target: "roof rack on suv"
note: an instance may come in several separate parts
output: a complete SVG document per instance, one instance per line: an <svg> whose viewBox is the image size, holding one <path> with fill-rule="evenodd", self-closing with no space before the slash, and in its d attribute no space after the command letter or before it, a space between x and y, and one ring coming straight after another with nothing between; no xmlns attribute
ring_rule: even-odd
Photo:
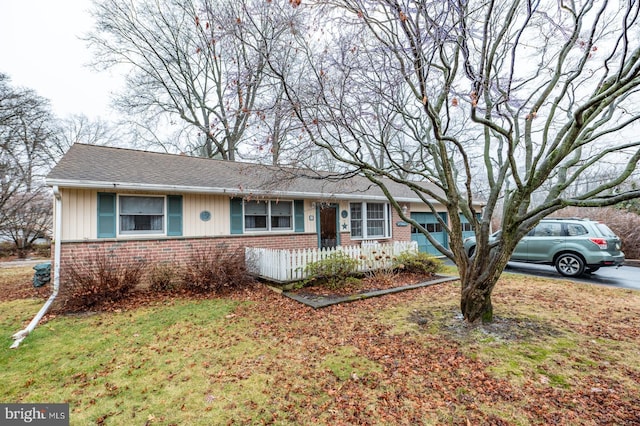
<svg viewBox="0 0 640 426"><path fill-rule="evenodd" d="M542 219L542 221L549 220L564 220L583 221L590 221L590 219L588 218L568 217L548 217L544 219Z"/></svg>

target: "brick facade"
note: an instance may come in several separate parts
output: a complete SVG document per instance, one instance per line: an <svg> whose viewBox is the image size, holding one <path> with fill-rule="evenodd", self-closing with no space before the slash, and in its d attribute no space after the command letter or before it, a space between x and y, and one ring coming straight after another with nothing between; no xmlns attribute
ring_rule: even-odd
<svg viewBox="0 0 640 426"><path fill-rule="evenodd" d="M79 267L91 265L97 256L108 255L129 259L133 262L142 261L149 265L165 262L179 264L184 264L194 252L204 252L224 246L226 250L235 250L246 247L254 247L292 250L297 249L318 247L318 235L314 233L289 233L282 234L242 235L233 236L190 238L182 237L155 239L142 239L120 240L108 239L83 242L62 242L61 247L61 279L64 280L64 269L70 267ZM411 228L407 226L396 226L400 219L394 211L392 222L392 238L377 240L382 243L394 241L411 241ZM362 240L352 240L349 232L340 232L340 244L345 246L350 245L359 245Z"/></svg>
<svg viewBox="0 0 640 426"><path fill-rule="evenodd" d="M232 236L213 238L177 238L116 240L110 239L101 241L81 242L66 242L61 244L61 265L65 265L86 263L99 252L111 253L117 256L126 256L133 260L142 260L148 263L172 262L179 263L184 263L194 251L211 249L224 246L230 250L247 247L256 247L290 249L312 247L317 247L317 234L288 234L287 235L241 236Z"/></svg>

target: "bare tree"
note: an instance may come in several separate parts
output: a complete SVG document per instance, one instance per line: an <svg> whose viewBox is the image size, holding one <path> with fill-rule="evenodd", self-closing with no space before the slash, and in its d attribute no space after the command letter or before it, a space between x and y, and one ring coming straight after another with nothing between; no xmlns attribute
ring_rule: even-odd
<svg viewBox="0 0 640 426"><path fill-rule="evenodd" d="M270 55L276 40L289 34L296 12L275 3L256 0L145 0L134 2L126 0L108 0L94 3L94 15L97 21L96 30L87 38L96 51L96 63L106 67L125 64L131 67L126 91L119 97L116 103L120 110L140 117L141 134L150 135L152 144L161 145L166 150L182 151L202 156L234 160L244 141L261 139L258 123L264 122L269 101L258 99L270 94L265 81L266 58ZM168 142L159 133L163 132L182 137L179 144Z"/></svg>
<svg viewBox="0 0 640 426"><path fill-rule="evenodd" d="M74 143L80 143L96 145L123 146L129 146L133 144L133 138L128 134L121 131L116 124L100 119L91 119L85 115L80 114L76 114L57 121L56 137L52 142L50 152L50 156L53 161L57 161Z"/></svg>
<svg viewBox="0 0 640 426"><path fill-rule="evenodd" d="M51 215L51 204L47 203L46 208L42 208L41 196L44 174L50 166L49 157L51 143L56 138L54 118L50 111L48 101L40 97L31 90L13 87L6 75L0 73L0 235L13 239L19 249L24 248L33 242L32 235L45 233L40 224L46 224ZM26 223L27 214L35 220L31 223ZM41 215L36 219L30 214ZM18 222L21 230L16 232ZM14 239L19 233L21 234L20 238ZM29 231L33 228L34 232Z"/></svg>
<svg viewBox="0 0 640 426"><path fill-rule="evenodd" d="M0 235L8 240L12 241L18 252L19 257L25 257L34 244L38 239L51 237L53 215L51 197L50 193L42 185L37 191L29 193L22 192L13 197L9 200L7 209L12 213L6 217L0 230Z"/></svg>
<svg viewBox="0 0 640 426"><path fill-rule="evenodd" d="M40 97L33 91L11 86L7 76L0 74L0 166L3 172L3 196L9 197L17 191L22 190L29 192L36 184L35 180L42 175L46 162L48 144L53 137L54 119L47 100Z"/></svg>
<svg viewBox="0 0 640 426"><path fill-rule="evenodd" d="M297 34L297 47L307 59L302 80L273 60L269 64L285 83L286 93L311 142L353 170L361 173L383 189L399 214L427 237L432 244L458 265L462 284L460 309L468 322L493 320L492 291L518 241L544 217L566 206L604 206L639 197L638 189L619 190L636 168L640 155L638 134L640 70L640 2L596 0L331 0L315 3L317 26ZM450 222L440 221L450 235L449 249L439 244L424 228L407 216L386 189L382 176L407 186L435 212L438 203L448 210ZM462 236L463 217L473 225L478 247L470 259L464 251ZM595 167L614 164L607 179L590 185L574 186ZM498 242L489 240L491 220L500 207L502 236ZM481 198L476 192L484 187Z"/></svg>
<svg viewBox="0 0 640 426"><path fill-rule="evenodd" d="M288 162L288 158L284 158L286 154L287 140L291 138L296 130L300 132L300 127L295 128L296 121L293 116L293 112L288 101L284 98L284 91L275 80L274 84L268 84L264 94L259 97L260 107L256 108L259 112L259 121L255 123L256 129L252 138L246 141L246 148L243 157L260 162L269 157L272 165L283 165ZM291 160L297 163L295 154Z"/></svg>
<svg viewBox="0 0 640 426"><path fill-rule="evenodd" d="M61 119L57 119L55 123L54 134L49 143L48 156L52 164L58 161L67 150L75 143L81 143L93 145L126 146L130 146L134 145L135 139L131 131L121 131L128 128L128 127L100 119L91 119L85 115L81 114L75 114Z"/></svg>

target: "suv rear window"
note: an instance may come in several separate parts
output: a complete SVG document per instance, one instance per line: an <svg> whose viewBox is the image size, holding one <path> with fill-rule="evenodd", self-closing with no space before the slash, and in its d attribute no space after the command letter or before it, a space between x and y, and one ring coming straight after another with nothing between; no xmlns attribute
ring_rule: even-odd
<svg viewBox="0 0 640 426"><path fill-rule="evenodd" d="M605 236L610 236L614 237L616 236L612 230L606 225L598 222L597 227L601 233Z"/></svg>
<svg viewBox="0 0 640 426"><path fill-rule="evenodd" d="M567 235L570 236L578 236L588 234L588 232L586 228L582 225L569 223L568 225L567 223Z"/></svg>

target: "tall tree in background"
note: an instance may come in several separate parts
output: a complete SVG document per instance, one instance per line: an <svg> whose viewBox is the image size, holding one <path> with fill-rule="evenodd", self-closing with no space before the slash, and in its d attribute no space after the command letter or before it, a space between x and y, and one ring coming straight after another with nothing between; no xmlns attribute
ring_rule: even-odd
<svg viewBox="0 0 640 426"><path fill-rule="evenodd" d="M53 214L50 190L45 186L44 177L53 165L67 150L73 143L106 144L114 146L126 144L130 139L112 124L101 120L92 120L82 114L62 119L56 118L51 111L49 101L39 96L31 90L13 86L8 76L0 73L0 237L4 240L12 241L20 255L25 255L39 238L49 236L51 232Z"/></svg>
<svg viewBox="0 0 640 426"><path fill-rule="evenodd" d="M0 231L0 235L12 243L16 250L19 258L24 258L33 247L34 243L41 239L46 239L51 237L52 226L53 217L51 195L42 185L34 191L30 192L21 192L13 196L8 202L5 207L5 212L10 213L3 217L3 221Z"/></svg>
<svg viewBox="0 0 640 426"><path fill-rule="evenodd" d="M68 149L75 143L81 143L95 145L124 146L130 146L133 142L133 137L121 130L124 126L117 127L116 124L100 119L92 119L82 114L75 114L62 119L57 120L56 138L51 142L50 156L53 162L57 162Z"/></svg>
<svg viewBox="0 0 640 426"><path fill-rule="evenodd" d="M383 177L408 186L436 213L436 203L447 207L450 223L440 222L450 236L450 247L442 247L423 227L403 214L399 204L387 195L399 214L458 266L462 284L461 311L468 322L493 320L492 291L518 241L544 217L566 206L607 206L640 196L640 191L624 184L636 168L640 156L638 130L640 115L640 3L636 1L600 0L333 0L302 3L301 8L313 6L319 11L314 32L297 31L296 46L307 60L303 70L295 74L272 57L268 63L284 82L287 95L311 142L353 170L361 173L385 190ZM613 165L608 178L593 185L571 188L583 176L605 164ZM470 259L463 249L462 230L464 218L473 225L477 242L476 252ZM489 240L491 219L500 207L502 236L497 242ZM489 186L478 198L477 190L487 181Z"/></svg>
<svg viewBox="0 0 640 426"><path fill-rule="evenodd" d="M6 75L0 73L0 236L13 240L18 250L23 253L35 239L50 230L51 214L51 203L43 203L44 186L42 177L50 165L49 160L51 143L56 138L54 118L50 110L48 101L40 97L31 90L13 87Z"/></svg>
<svg viewBox="0 0 640 426"><path fill-rule="evenodd" d="M128 115L134 114L143 129L154 138L151 144L162 145L165 150L184 151L207 157L234 160L245 141L265 140L279 134L273 131L270 135L260 123L275 117L268 110L275 95L271 92L274 83L267 84L266 61L278 39L288 36L296 19L296 11L275 2L256 0L142 0L134 2L127 0L107 0L94 3L94 15L97 21L96 30L87 38L96 51L96 64L107 67L125 64L130 67L127 90L117 99L117 106ZM173 147L158 134L180 124L180 135L185 143ZM272 141L270 150L279 149L279 141Z"/></svg>

